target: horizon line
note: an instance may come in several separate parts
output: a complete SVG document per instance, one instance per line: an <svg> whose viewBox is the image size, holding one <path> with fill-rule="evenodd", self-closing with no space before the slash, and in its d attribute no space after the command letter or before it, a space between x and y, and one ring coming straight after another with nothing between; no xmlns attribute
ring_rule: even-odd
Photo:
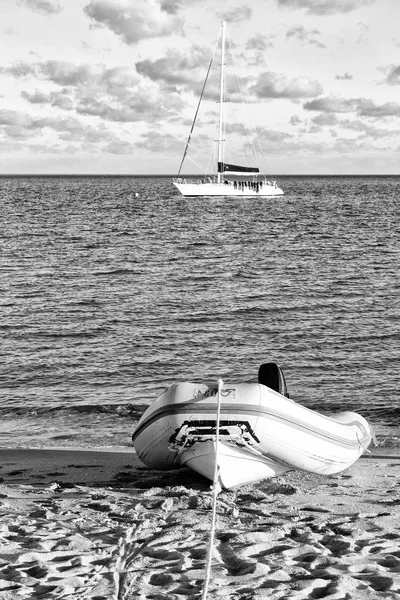
<svg viewBox="0 0 400 600"><path fill-rule="evenodd" d="M177 174L159 173L136 174L130 173L56 173L28 173L0 173L0 178L3 177L155 177L176 178ZM269 175L269 177L400 177L400 173L341 173L320 173L316 174L308 173L284 173L273 175ZM187 174L180 177L200 177L205 176L202 174Z"/></svg>

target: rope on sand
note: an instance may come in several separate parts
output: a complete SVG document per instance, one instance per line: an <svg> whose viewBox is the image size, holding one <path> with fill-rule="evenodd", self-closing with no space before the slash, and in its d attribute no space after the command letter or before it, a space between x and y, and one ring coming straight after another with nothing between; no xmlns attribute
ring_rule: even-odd
<svg viewBox="0 0 400 600"><path fill-rule="evenodd" d="M217 410L216 430L215 449L215 462L212 491L213 489L212 517L209 544L207 556L205 581L203 591L202 600L207 600L208 589L210 580L211 572L212 553L214 542L216 523L217 497L221 489L219 478L219 468L218 461L219 439L220 417L221 392L223 387L223 381L219 378L218 383Z"/></svg>

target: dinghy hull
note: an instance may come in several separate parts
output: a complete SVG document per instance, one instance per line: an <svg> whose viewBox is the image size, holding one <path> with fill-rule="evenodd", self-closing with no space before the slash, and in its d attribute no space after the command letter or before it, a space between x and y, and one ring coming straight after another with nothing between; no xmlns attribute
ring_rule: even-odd
<svg viewBox="0 0 400 600"><path fill-rule="evenodd" d="M222 486L228 488L278 475L289 470L297 469L315 473L330 474L342 471L355 462L368 447L372 438L370 426L362 416L351 412L342 412L330 417L319 414L296 403L264 385L256 383L244 384L226 385L221 392L218 464ZM165 470L188 466L208 478L213 479L216 454L215 450L217 402L217 387L213 385L180 383L174 385L158 398L144 413L133 436L134 447L140 459L151 468Z"/></svg>
<svg viewBox="0 0 400 600"><path fill-rule="evenodd" d="M216 457L218 461L218 479L220 484L223 488L227 489L251 483L279 475L291 469L290 468L253 452L240 447L219 443L217 454L216 441L208 440L205 442L197 442L188 450L181 455L181 464L188 467L209 479L213 481L214 473L214 468Z"/></svg>

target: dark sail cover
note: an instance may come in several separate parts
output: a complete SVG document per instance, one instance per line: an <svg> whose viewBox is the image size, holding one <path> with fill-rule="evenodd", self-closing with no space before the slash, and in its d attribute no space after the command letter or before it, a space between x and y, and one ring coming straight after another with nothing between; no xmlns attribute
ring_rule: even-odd
<svg viewBox="0 0 400 600"><path fill-rule="evenodd" d="M221 162L218 162L218 172L220 173L225 172L248 173L258 173L260 172L259 168L255 167L248 167L229 164Z"/></svg>

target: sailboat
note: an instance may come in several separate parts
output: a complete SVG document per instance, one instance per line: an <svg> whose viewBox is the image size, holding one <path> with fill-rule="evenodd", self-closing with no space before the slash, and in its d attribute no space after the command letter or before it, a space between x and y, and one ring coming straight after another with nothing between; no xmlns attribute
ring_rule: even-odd
<svg viewBox="0 0 400 600"><path fill-rule="evenodd" d="M187 142L177 177L173 180L173 184L183 196L193 197L200 196L216 196L263 197L280 196L284 193L277 183L267 178L260 170L259 166L243 166L225 162L225 120L224 107L226 100L225 80L226 28L226 21L222 21L217 41L221 38L221 59L219 101L218 136L217 143L218 148L217 155L216 175L206 175L200 180L187 180L181 176L182 167L186 157L202 99L213 60L211 59Z"/></svg>

